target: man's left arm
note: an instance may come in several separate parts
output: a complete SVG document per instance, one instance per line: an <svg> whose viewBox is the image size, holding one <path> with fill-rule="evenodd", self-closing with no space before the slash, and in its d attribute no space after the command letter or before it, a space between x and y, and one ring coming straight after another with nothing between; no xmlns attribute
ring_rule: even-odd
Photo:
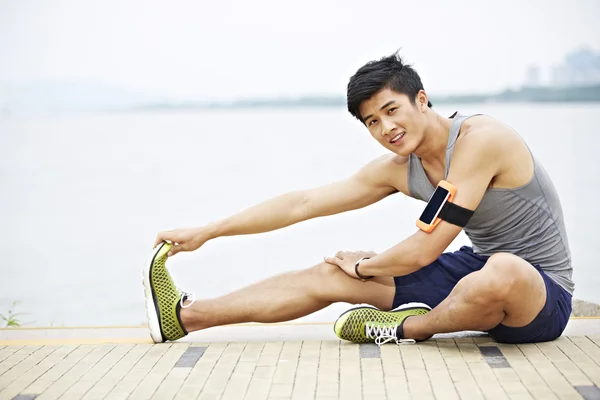
<svg viewBox="0 0 600 400"><path fill-rule="evenodd" d="M499 169L500 161L500 146L494 143L498 136L485 132L472 131L456 143L447 180L457 188L452 202L469 210L476 210L487 188ZM459 234L463 228L442 220L431 233L426 233L420 230L398 244L375 256L360 263L359 273L364 276L400 276L410 274L435 261ZM355 277L353 264L351 268L350 275Z"/></svg>

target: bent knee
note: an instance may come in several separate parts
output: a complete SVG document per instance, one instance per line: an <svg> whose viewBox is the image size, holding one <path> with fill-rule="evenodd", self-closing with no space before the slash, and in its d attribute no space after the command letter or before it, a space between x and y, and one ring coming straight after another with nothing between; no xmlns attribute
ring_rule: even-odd
<svg viewBox="0 0 600 400"><path fill-rule="evenodd" d="M533 280L538 280L541 278L538 272L531 264L519 257L508 253L498 253L491 256L479 273L480 273L480 283L486 294L494 301L502 301L514 295L517 290L525 285L529 285Z"/></svg>
<svg viewBox="0 0 600 400"><path fill-rule="evenodd" d="M470 303L486 307L490 306L499 305L510 295L510 288L512 284L509 280L502 278L497 278L493 273L482 270L469 274L458 283L456 289L459 290L463 298Z"/></svg>
<svg viewBox="0 0 600 400"><path fill-rule="evenodd" d="M519 257L509 253L496 253L490 257L482 269L483 271L492 275L504 283L509 284L517 282L521 280L530 278L533 273L537 273L536 269L528 262Z"/></svg>

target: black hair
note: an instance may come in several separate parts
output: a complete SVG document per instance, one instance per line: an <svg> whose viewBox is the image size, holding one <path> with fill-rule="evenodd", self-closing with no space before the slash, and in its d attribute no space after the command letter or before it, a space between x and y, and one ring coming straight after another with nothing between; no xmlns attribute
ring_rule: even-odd
<svg viewBox="0 0 600 400"><path fill-rule="evenodd" d="M347 104L348 110L355 118L364 123L360 114L359 108L362 103L369 99L379 91L383 89L390 89L396 92L407 95L414 106L415 99L419 91L424 89L419 74L409 65L405 64L397 52L392 55L384 57L377 61L370 61L359 69L350 79L347 89ZM432 107L431 101L428 101L428 107Z"/></svg>

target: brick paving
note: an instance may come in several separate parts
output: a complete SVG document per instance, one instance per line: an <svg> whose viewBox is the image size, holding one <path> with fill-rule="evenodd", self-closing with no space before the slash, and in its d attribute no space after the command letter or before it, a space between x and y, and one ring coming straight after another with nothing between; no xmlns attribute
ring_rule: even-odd
<svg viewBox="0 0 600 400"><path fill-rule="evenodd" d="M416 344L358 345L335 340L220 342L180 342L163 344L121 343L34 345L0 345L0 399L253 399L543 399L600 399L600 335L564 336L552 342L521 345L498 344L486 336L439 338Z"/></svg>

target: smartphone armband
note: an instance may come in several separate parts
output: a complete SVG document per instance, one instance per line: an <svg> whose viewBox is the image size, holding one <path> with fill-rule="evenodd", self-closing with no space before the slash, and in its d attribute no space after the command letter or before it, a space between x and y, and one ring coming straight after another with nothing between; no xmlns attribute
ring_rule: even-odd
<svg viewBox="0 0 600 400"><path fill-rule="evenodd" d="M433 231L442 219L457 226L463 227L467 224L474 212L457 205L452 202L456 193L456 187L443 179L438 185L428 202L423 212L416 222L417 227L425 232L429 233Z"/></svg>

